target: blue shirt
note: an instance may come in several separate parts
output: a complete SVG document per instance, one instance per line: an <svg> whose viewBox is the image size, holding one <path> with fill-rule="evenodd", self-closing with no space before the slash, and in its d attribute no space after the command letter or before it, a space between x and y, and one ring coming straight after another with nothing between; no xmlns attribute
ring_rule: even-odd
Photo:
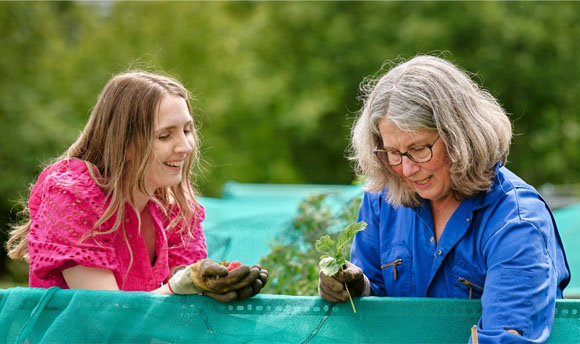
<svg viewBox="0 0 580 344"><path fill-rule="evenodd" d="M463 200L448 221L437 244L435 237L434 225L428 200L423 200L421 205L413 208L401 207L395 208L385 201L385 192L364 194L358 219L367 223L367 228L356 235L351 252L351 262L360 267L369 279L373 296L461 298L481 298L482 314L478 324L478 338L480 343L542 343L548 340L553 322L556 297L561 299L563 290L570 280L570 274L562 243L549 207L536 191L505 167L496 169L496 177L490 190L475 197ZM521 331L522 336L507 332L505 328Z"/></svg>

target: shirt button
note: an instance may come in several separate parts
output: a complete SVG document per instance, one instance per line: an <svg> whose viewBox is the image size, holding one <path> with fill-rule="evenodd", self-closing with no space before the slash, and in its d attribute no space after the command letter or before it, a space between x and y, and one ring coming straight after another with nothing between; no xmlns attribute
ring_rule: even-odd
<svg viewBox="0 0 580 344"><path fill-rule="evenodd" d="M438 255L442 255L442 251L440 250L438 250L437 253Z"/></svg>
<svg viewBox="0 0 580 344"><path fill-rule="evenodd" d="M429 239L431 243L434 243L435 239L434 241L434 237L432 237Z"/></svg>
<svg viewBox="0 0 580 344"><path fill-rule="evenodd" d="M468 216L466 219L466 222L469 222L470 220L470 219Z"/></svg>

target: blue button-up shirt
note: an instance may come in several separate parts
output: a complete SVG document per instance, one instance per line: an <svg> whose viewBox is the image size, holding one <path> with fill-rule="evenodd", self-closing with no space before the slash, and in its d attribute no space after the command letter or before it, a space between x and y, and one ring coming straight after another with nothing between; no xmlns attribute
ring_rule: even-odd
<svg viewBox="0 0 580 344"><path fill-rule="evenodd" d="M482 315L478 325L478 338L480 343L541 343L547 341L553 323L555 300L562 297L563 290L570 280L570 274L563 247L554 219L546 203L535 190L503 166L497 169L497 175L490 190L475 197L463 200L447 223L439 241L435 240L434 224L428 201L424 200L420 206L411 208L401 207L395 208L385 201L385 192L364 194L358 219L367 223L367 228L356 235L351 252L351 262L361 268L370 281L372 294L378 296L458 298L482 298ZM504 330L513 329L522 332L522 337Z"/></svg>

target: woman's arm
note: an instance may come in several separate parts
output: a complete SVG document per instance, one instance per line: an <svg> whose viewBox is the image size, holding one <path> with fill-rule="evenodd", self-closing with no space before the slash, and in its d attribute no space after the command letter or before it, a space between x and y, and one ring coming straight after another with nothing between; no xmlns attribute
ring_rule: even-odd
<svg viewBox="0 0 580 344"><path fill-rule="evenodd" d="M482 299L482 316L479 322L478 336L481 342L508 343L543 343L547 341L553 324L555 303L557 296L558 275L552 257L556 256L554 246L550 245L549 234L543 235L553 230L547 226L540 227L528 221L509 221L488 240L483 249L488 269Z"/></svg>
<svg viewBox="0 0 580 344"><path fill-rule="evenodd" d="M88 267L79 265L63 270L62 274L69 288L74 289L103 290L119 290L116 280L112 271L107 269L102 268Z"/></svg>
<svg viewBox="0 0 580 344"><path fill-rule="evenodd" d="M63 270L63 276L69 288L74 289L103 290L120 290L112 271L107 269L101 268L88 267L77 265L77 266ZM166 283L162 286L152 291L153 292L161 294L172 294Z"/></svg>
<svg viewBox="0 0 580 344"><path fill-rule="evenodd" d="M360 268L370 283L370 295L381 296L386 296L386 289L382 278L382 274L380 268L380 245L381 239L379 234L380 212L380 204L382 200L379 194L365 192L361 204L357 221L363 221L368 224L365 230L357 233L354 238L351 250L350 262Z"/></svg>

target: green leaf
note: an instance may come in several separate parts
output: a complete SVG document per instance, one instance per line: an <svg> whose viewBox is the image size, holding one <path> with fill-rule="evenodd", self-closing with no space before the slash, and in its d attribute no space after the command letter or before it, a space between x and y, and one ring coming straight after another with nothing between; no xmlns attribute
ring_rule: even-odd
<svg viewBox="0 0 580 344"><path fill-rule="evenodd" d="M346 259L343 253L341 252L340 252L334 257L338 266L341 267L345 264L346 260Z"/></svg>
<svg viewBox="0 0 580 344"><path fill-rule="evenodd" d="M366 223L361 221L362 222L349 224L345 229L343 229L339 235L338 242L336 243L331 239L329 235L325 235L316 241L315 246L316 250L324 254L320 258L319 266L322 272L329 276L332 276L338 272L341 267L345 264L346 260L344 253L342 252L346 244L351 241L356 233L364 229L367 225Z"/></svg>
<svg viewBox="0 0 580 344"><path fill-rule="evenodd" d="M326 257L322 259L321 259L319 263L319 266L322 272L328 276L332 276L338 272L340 267L335 258L331 257Z"/></svg>
<svg viewBox="0 0 580 344"><path fill-rule="evenodd" d="M336 247L336 252L342 252L346 244L351 241L356 233L365 229L367 225L367 223L363 221L356 223L352 223L340 232L337 242Z"/></svg>
<svg viewBox="0 0 580 344"><path fill-rule="evenodd" d="M316 241L315 245L315 249L320 252L329 256L336 256L336 246L335 242L331 239L329 235L325 235Z"/></svg>

